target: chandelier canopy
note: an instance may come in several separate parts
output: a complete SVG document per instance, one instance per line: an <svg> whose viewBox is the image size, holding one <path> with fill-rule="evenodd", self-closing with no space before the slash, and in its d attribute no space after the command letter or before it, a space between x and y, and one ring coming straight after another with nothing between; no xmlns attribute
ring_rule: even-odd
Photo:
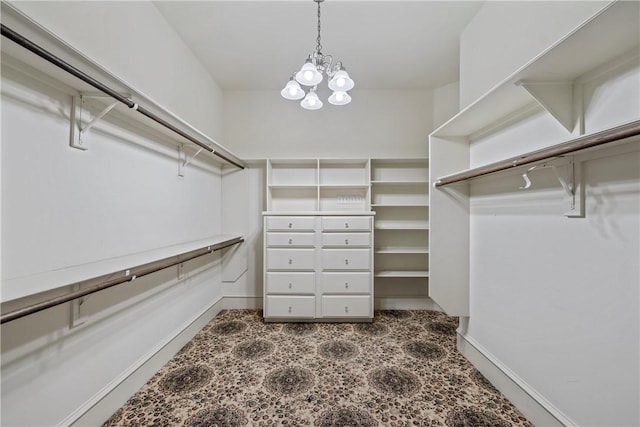
<svg viewBox="0 0 640 427"><path fill-rule="evenodd" d="M320 3L325 0L313 0L317 5L317 43L315 51L308 57L300 69L291 76L281 94L285 98L291 100L303 100L299 103L304 109L315 110L322 108L323 104L317 94L317 85L323 81L323 72L329 79L328 86L333 92L328 101L333 105L345 105L351 102L351 96L346 92L354 88L354 82L344 68L342 62L338 61L333 65L333 56L322 54L321 35L321 20ZM303 89L301 85L309 87L307 92Z"/></svg>

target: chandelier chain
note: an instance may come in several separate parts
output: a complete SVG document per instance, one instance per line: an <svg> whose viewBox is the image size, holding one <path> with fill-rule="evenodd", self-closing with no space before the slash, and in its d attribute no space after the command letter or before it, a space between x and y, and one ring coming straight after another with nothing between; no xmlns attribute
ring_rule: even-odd
<svg viewBox="0 0 640 427"><path fill-rule="evenodd" d="M321 20L320 1L317 1L317 7L318 5L317 14L317 41L316 52L320 53L322 49L321 40Z"/></svg>

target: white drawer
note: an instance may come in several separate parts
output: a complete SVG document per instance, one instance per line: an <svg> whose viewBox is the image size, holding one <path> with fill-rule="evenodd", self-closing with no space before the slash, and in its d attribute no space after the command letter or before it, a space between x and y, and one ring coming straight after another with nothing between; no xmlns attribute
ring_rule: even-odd
<svg viewBox="0 0 640 427"><path fill-rule="evenodd" d="M271 217L266 217L266 229L269 231L287 231L291 230L310 231L315 231L315 217L297 217L273 216Z"/></svg>
<svg viewBox="0 0 640 427"><path fill-rule="evenodd" d="M365 272L342 273L324 272L322 275L322 290L324 294L370 294L372 290L371 273Z"/></svg>
<svg viewBox="0 0 640 427"><path fill-rule="evenodd" d="M347 249L343 250L335 249L322 249L323 269L326 270L370 270L371 266L371 251L368 249Z"/></svg>
<svg viewBox="0 0 640 427"><path fill-rule="evenodd" d="M371 247L371 233L322 233L322 245L325 247Z"/></svg>
<svg viewBox="0 0 640 427"><path fill-rule="evenodd" d="M354 230L367 231L371 229L371 220L369 216L363 216L359 217L322 217L322 231L352 231Z"/></svg>
<svg viewBox="0 0 640 427"><path fill-rule="evenodd" d="M285 317L308 318L315 318L315 296L267 296L266 299L264 317Z"/></svg>
<svg viewBox="0 0 640 427"><path fill-rule="evenodd" d="M313 247L315 243L315 233L296 233L268 232L266 235L266 244L270 247Z"/></svg>
<svg viewBox="0 0 640 427"><path fill-rule="evenodd" d="M270 247L267 251L267 261L266 265L268 270L314 270L315 262L315 251L312 249L271 249Z"/></svg>
<svg viewBox="0 0 640 427"><path fill-rule="evenodd" d="M267 294L315 294L315 273L311 272L302 272L282 273L270 272L266 274L266 281L265 288Z"/></svg>
<svg viewBox="0 0 640 427"><path fill-rule="evenodd" d="M373 317L372 298L371 296L322 296L322 317Z"/></svg>

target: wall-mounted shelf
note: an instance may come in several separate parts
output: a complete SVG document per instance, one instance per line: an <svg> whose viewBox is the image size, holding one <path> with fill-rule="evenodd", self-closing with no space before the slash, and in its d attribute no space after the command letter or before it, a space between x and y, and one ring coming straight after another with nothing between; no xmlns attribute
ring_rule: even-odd
<svg viewBox="0 0 640 427"><path fill-rule="evenodd" d="M467 107L432 133L433 136L447 137L458 136L469 137L508 119L534 103L542 106L560 123L570 132L580 123L579 112L571 110L574 104L573 100L572 85L581 76L628 53L637 52L639 30L638 25L638 2L616 2L539 55Z"/></svg>
<svg viewBox="0 0 640 427"><path fill-rule="evenodd" d="M125 105L127 114L122 115L168 137L180 146L195 144L197 150L201 149L211 153L217 161L244 169L244 162L223 146L95 62L23 14L7 2L2 2L2 62L37 79L67 90L75 97L74 108L70 118L73 124L69 145L86 151L87 145L83 144L81 135L88 136L88 128L92 127L95 121L89 121L85 124L77 120L79 116L78 111L84 108L82 98L95 97L98 92L103 99L109 99L101 112L92 117L100 119L118 105ZM180 171L201 151L197 151L189 160L184 152L179 155ZM118 104L113 103L114 98Z"/></svg>
<svg viewBox="0 0 640 427"><path fill-rule="evenodd" d="M217 235L211 237L151 250L69 267L28 276L11 278L3 280L2 287L3 291L2 298L3 303L53 289L64 287L74 283L82 282L95 278L157 261L163 259L174 257L203 248L211 247L215 248L237 243L243 239L241 235Z"/></svg>

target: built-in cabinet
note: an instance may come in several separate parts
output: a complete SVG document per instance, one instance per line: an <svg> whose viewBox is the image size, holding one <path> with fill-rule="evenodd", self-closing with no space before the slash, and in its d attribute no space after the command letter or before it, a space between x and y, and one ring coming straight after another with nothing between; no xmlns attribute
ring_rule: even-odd
<svg viewBox="0 0 640 427"><path fill-rule="evenodd" d="M265 268L264 283L264 315L266 320L308 320L371 319L373 315L374 285L394 289L408 286L413 288L403 291L405 296L426 298L429 263L428 236L429 232L428 161L425 157L409 159L268 159L266 166L266 211L264 215Z"/></svg>
<svg viewBox="0 0 640 427"><path fill-rule="evenodd" d="M264 215L264 318L268 321L370 321L373 316L373 214L370 209L369 159L287 159L267 161L267 210Z"/></svg>

